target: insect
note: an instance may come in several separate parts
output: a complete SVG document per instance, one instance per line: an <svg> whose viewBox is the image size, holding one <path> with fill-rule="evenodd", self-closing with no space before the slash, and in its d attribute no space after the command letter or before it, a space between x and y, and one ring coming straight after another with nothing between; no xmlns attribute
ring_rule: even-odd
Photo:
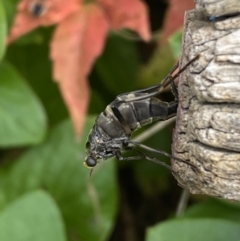
<svg viewBox="0 0 240 241"><path fill-rule="evenodd" d="M44 4L44 0L31 0L29 4L29 7L28 8L30 12L34 17L38 17L43 15L47 11L47 7L45 3Z"/></svg>
<svg viewBox="0 0 240 241"><path fill-rule="evenodd" d="M161 121L166 120L176 115L178 104L178 96L177 89L174 83L174 81L182 71L186 69L198 56L188 62L177 74L173 75L173 72L178 68L179 63L176 64L167 76L163 79L162 83L149 88L126 93L120 95L112 102L105 109L96 119L95 124L90 132L86 145L87 156L85 159L84 165L90 168L96 167L99 158L105 160L114 156L116 156L118 160L136 160L144 158L151 161L156 162L170 169L171 169L168 165L154 158L150 157L135 149L136 146L171 157L171 155L164 152L146 146L131 140L131 136L133 132L142 127L155 121ZM171 85L175 100L171 102L164 102L159 99L159 95L168 85ZM137 156L125 157L122 156L122 151L131 149L141 154Z"/></svg>

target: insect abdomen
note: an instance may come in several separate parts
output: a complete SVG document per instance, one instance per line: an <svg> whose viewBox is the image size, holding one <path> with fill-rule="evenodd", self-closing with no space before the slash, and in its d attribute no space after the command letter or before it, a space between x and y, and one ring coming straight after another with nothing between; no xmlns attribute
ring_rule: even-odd
<svg viewBox="0 0 240 241"><path fill-rule="evenodd" d="M124 131L123 125L127 124L132 132L140 128L145 125L152 123L153 121L164 120L168 119L172 117L176 114L178 103L177 101L169 102L171 103L164 102L154 97L153 97L142 100L127 102L115 100L109 105L107 107L104 112L101 113L96 120L96 124L101 128L102 128L107 135L113 138L117 138L126 136L125 129ZM118 109L119 112L123 119L124 123L121 123L117 116L113 113L112 108L113 106ZM127 96L125 95L120 96L124 100Z"/></svg>
<svg viewBox="0 0 240 241"><path fill-rule="evenodd" d="M151 123L154 121L161 120L165 120L175 115L177 108L177 102L171 102L169 103L163 102L156 98L152 97L145 100L136 101L128 103L121 103L118 107L118 109L121 114L128 125L132 131L134 131L143 126Z"/></svg>

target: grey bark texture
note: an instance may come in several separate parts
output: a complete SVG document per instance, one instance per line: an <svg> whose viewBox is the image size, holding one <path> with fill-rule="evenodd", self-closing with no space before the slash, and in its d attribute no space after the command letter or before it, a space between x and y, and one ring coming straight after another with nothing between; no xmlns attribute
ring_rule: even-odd
<svg viewBox="0 0 240 241"><path fill-rule="evenodd" d="M240 0L198 0L196 3L196 9L186 13L185 20L185 27L183 39L183 47L181 61L182 66L199 54L199 58L180 76L178 89L179 93L179 106L177 116L176 127L173 138L172 152L174 156L189 161L192 165L187 165L172 158L172 164L173 174L181 186L186 187L192 193L197 194L205 194L235 200L240 200L240 15L236 15L240 10ZM224 15L229 17L215 18ZM209 20L214 18L214 22Z"/></svg>

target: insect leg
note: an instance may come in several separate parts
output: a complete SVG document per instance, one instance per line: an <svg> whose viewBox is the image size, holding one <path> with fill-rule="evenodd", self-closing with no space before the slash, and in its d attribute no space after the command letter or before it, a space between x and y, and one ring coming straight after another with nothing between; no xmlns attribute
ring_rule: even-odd
<svg viewBox="0 0 240 241"><path fill-rule="evenodd" d="M178 78L181 73L191 64L197 59L201 56L200 55L199 53L198 55L194 57L186 64L174 75L172 75L179 65L179 62L173 67L169 74L165 77L161 83L161 84L148 88L149 89L140 90L132 92L132 94L137 93L146 93L145 95L134 97L123 100L117 100L120 102L130 102L137 101L153 97L158 95L169 85L177 78ZM175 93L177 97L176 90L175 92Z"/></svg>
<svg viewBox="0 0 240 241"><path fill-rule="evenodd" d="M173 74L171 81L172 81L179 77L180 74L191 64L200 57L200 54L197 55L188 61L188 63L183 66L174 76ZM168 83L169 85L169 82Z"/></svg>
<svg viewBox="0 0 240 241"><path fill-rule="evenodd" d="M169 75L168 77L169 78L165 80L167 81L167 80L169 81L165 83L165 85L163 82L163 86L167 85L166 83L169 83L170 80L171 85L171 89L174 96L177 101L178 99L178 91L175 83L174 80L175 79L186 69L189 65L197 59L198 59L200 55L198 55L196 56L190 60L187 64L182 67L177 74L173 76Z"/></svg>
<svg viewBox="0 0 240 241"><path fill-rule="evenodd" d="M126 157L122 156L122 154L120 151L116 153L116 158L120 161L125 161L140 160L145 158L145 156L144 155L134 156Z"/></svg>
<svg viewBox="0 0 240 241"><path fill-rule="evenodd" d="M119 161L125 161L140 160L145 159L153 162L166 168L171 171L172 171L171 166L170 166L167 164L163 162L156 158L148 156L149 155L146 155L138 150L137 150L134 148L131 149L139 153L141 155L137 156L123 157L121 152L116 153L116 156Z"/></svg>
<svg viewBox="0 0 240 241"><path fill-rule="evenodd" d="M175 98L175 100L178 100L178 91L174 81L171 81L171 89L173 94Z"/></svg>
<svg viewBox="0 0 240 241"><path fill-rule="evenodd" d="M187 161L181 159L173 156L164 151L155 149L147 146L140 143L129 140L128 139L128 143L132 144L134 146L138 146L146 150L154 152L168 157L174 159L178 161L186 164L192 167L196 170L196 167L192 164Z"/></svg>

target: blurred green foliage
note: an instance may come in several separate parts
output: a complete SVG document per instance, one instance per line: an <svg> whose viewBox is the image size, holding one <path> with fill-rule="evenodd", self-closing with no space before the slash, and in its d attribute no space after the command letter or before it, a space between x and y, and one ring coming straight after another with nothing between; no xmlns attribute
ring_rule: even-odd
<svg viewBox="0 0 240 241"><path fill-rule="evenodd" d="M193 240L200 241L205 240L210 241L214 241L239 240L240 232L240 224L230 221L226 220L216 219L203 218L201 219L186 219L170 221L164 223L148 230L147 241L157 240L162 241L182 240L187 241Z"/></svg>
<svg viewBox="0 0 240 241"><path fill-rule="evenodd" d="M0 146L5 147L20 146L38 143L42 141L45 135L46 131L46 115L42 106L35 94L25 81L13 67L9 64L2 62L0 66L0 77L1 81L0 90L0 104L1 108L0 117L1 121L0 130ZM31 118L29 118L29 113L31 113Z"/></svg>
<svg viewBox="0 0 240 241"><path fill-rule="evenodd" d="M2 1L0 1L0 61L3 57L5 52L6 39L7 31L7 23L5 13L5 11Z"/></svg>
<svg viewBox="0 0 240 241"><path fill-rule="evenodd" d="M178 30L180 31L176 31L175 34L172 35L168 40L170 47L172 51L173 56L177 59L180 55L181 54L182 38L182 30Z"/></svg>
<svg viewBox="0 0 240 241"><path fill-rule="evenodd" d="M112 34L108 39L104 52L97 61L90 77L90 81L92 96L84 132L80 140L76 141L71 122L57 86L53 81L51 75L51 63L49 59L49 48L53 27L37 29L6 48L5 42L7 26L11 26L16 8L17 0L1 0L0 5L0 59L4 59L0 64L0 178L0 241L23 241L27 240L42 241L72 241L85 240L89 241L118 240L132 241L137 240L159 241L164 240L228 240L238 240L240 227L239 205L210 198L195 197L190 207L180 219L173 218L181 190L169 172L155 164L144 161L121 163L111 160L101 162L90 177L89 172L83 165L85 154L85 140L94 123L95 116L120 93L150 86L159 82L170 69L181 48L181 36L179 32L171 38L170 45L154 53L146 64L141 62L141 49L137 43ZM168 127L146 141L147 145L170 152L172 127ZM146 227L155 224L145 233ZM170 221L160 222L170 218ZM164 96L167 100L170 96Z"/></svg>

